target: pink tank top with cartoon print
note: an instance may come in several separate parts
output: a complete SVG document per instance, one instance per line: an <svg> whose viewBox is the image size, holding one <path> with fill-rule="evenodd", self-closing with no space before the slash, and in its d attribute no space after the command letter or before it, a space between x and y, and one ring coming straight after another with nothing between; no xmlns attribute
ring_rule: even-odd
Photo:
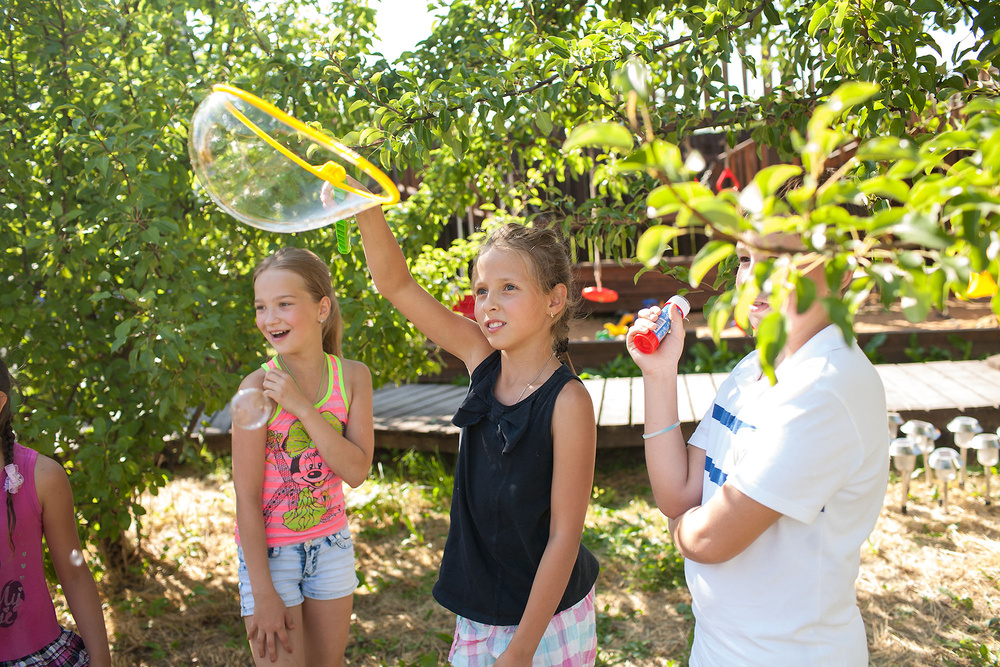
<svg viewBox="0 0 1000 667"><path fill-rule="evenodd" d="M265 465L262 493L264 522L267 546L273 547L299 543L326 536L341 530L347 526L342 480L331 469L323 459L297 417L279 407L267 426ZM316 405L321 414L343 435L348 415L341 360L333 355L328 355L328 382L324 395ZM275 358L262 367L269 370L281 367ZM239 545L239 532L237 527L236 541Z"/></svg>

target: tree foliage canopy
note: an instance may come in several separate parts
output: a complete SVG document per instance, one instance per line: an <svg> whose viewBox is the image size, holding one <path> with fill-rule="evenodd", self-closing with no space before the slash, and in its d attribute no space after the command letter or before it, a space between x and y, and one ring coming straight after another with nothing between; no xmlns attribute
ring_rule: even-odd
<svg viewBox="0 0 1000 667"><path fill-rule="evenodd" d="M345 354L370 364L378 382L410 379L435 367L419 335L371 290L359 248L340 256L330 229L283 237L236 225L213 206L194 184L186 149L187 120L213 83L228 82L248 89L303 120L316 122L397 176L411 169L420 185L387 214L419 279L443 301L466 289L462 270L475 248L474 238L435 248L441 233L473 214L560 221L584 261L595 247L606 257L626 259L638 253L653 267L679 231L696 229L709 237L692 267L693 278L727 257L740 233L780 229L801 234L806 242L781 284L796 285L803 261L826 261L831 281L846 270L863 269L845 299L827 304L836 321L849 330L851 309L873 288L918 319L977 270L997 275L999 139L996 104L997 8L987 0L764 2L689 0L677 3L463 0L431 3L442 13L431 35L392 64L373 52L375 11L362 0L254 3L12 0L4 4L0 60L3 220L0 224L0 314L5 352L22 390L19 439L57 457L71 472L84 533L99 541L113 566L135 546L121 536L142 515L139 494L162 486L168 474L157 465L165 440L190 431L193 416L221 408L245 374L267 355L252 325L249 272L264 255L285 244L307 245L331 262L345 319ZM745 135L802 163L803 187L784 202L773 195L799 169L777 166L754 179L760 202L749 219L737 213L750 202L710 192L688 147L693 135L712 128L728 134L730 146ZM865 143L854 162L825 187L815 180L826 157L854 139ZM877 204L873 216L849 216L838 205L863 194ZM931 31L969 33L955 53L940 53ZM717 327L736 310L740 295L726 293L711 313Z"/></svg>

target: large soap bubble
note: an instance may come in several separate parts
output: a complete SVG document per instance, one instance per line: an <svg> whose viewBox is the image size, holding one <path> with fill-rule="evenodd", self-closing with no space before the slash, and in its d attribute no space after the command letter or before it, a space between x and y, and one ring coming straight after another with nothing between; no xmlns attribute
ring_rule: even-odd
<svg viewBox="0 0 1000 667"><path fill-rule="evenodd" d="M318 130L303 123L253 95L232 86L216 85L211 93L196 109L189 131L189 150L193 168L200 183L211 197L224 211L245 224L273 232L297 232L319 228L350 217L367 208L398 202L399 194L393 182L372 164L350 149ZM347 230L345 224L338 226L338 234ZM348 180L348 175L362 187L357 187Z"/></svg>

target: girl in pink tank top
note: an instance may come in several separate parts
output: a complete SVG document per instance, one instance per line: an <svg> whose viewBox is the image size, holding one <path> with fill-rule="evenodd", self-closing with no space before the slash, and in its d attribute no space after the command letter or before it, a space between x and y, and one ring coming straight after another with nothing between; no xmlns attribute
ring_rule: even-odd
<svg viewBox="0 0 1000 667"><path fill-rule="evenodd" d="M82 557L70 487L66 473L57 462L15 442L10 402L12 378L4 362L0 360L0 515L0 665L98 667L110 667L111 659L101 602L92 576ZM60 628L45 579L43 535L80 635Z"/></svg>
<svg viewBox="0 0 1000 667"><path fill-rule="evenodd" d="M294 657L296 664L342 665L348 639L356 577L341 482L357 488L367 477L373 457L374 442L371 374L364 364L341 357L342 322L328 267L312 251L285 247L263 261L253 272L256 325L277 355L242 381L240 390L261 390L272 406L268 424L254 428L234 422L232 436L233 481L236 493L241 607L254 659L260 666ZM324 551L324 544L340 545L340 549Z"/></svg>

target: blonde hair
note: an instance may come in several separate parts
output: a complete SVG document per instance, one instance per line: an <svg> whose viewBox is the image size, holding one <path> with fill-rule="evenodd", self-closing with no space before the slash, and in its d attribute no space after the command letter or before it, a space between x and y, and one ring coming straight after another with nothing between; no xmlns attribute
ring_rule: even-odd
<svg viewBox="0 0 1000 667"><path fill-rule="evenodd" d="M557 284L565 284L567 291L565 306L551 324L552 349L559 360L565 363L575 372L569 356L569 329L575 316L576 302L569 251L563 237L552 228L536 228L514 223L508 223L494 230L478 251L477 260L488 250L515 251L525 258L538 286L544 294L550 294Z"/></svg>
<svg viewBox="0 0 1000 667"><path fill-rule="evenodd" d="M340 307L332 286L332 280L328 265L314 253L306 249L287 247L278 250L258 264L253 273L254 284L261 274L270 269L279 269L293 272L302 278L307 291L318 303L324 296L330 300L331 309L322 326L322 343L324 352L342 357L341 341L343 330Z"/></svg>

